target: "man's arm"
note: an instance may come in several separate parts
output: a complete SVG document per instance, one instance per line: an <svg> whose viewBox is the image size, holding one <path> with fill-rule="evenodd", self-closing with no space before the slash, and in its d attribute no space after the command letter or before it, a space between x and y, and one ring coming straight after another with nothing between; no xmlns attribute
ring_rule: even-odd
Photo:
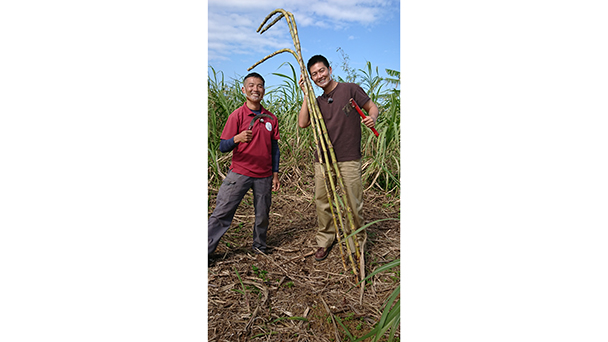
<svg viewBox="0 0 608 342"><path fill-rule="evenodd" d="M300 128L304 128L309 126L310 124L310 117L307 105L307 97L304 91L304 81L303 76L302 74L299 81L299 85L302 90L304 94L304 98L302 106L299 112L298 119L298 124Z"/></svg>
<svg viewBox="0 0 608 342"><path fill-rule="evenodd" d="M242 132L229 139L221 139L219 148L221 152L226 153L232 151L236 147L238 143L244 142L249 143L252 139L252 130L246 130Z"/></svg>
<svg viewBox="0 0 608 342"><path fill-rule="evenodd" d="M301 108L298 115L298 124L300 128L305 128L309 126L310 124L310 117L309 112L307 106L307 101L306 97L305 97Z"/></svg>
<svg viewBox="0 0 608 342"><path fill-rule="evenodd" d="M237 145L234 141L234 137L229 139L224 139L220 140L219 150L223 153L226 153L232 151Z"/></svg>
<svg viewBox="0 0 608 342"><path fill-rule="evenodd" d="M371 99L366 102L362 108L363 109L368 113L367 117L361 121L369 128L375 127L375 123L378 119L379 111L377 106Z"/></svg>
<svg viewBox="0 0 608 342"><path fill-rule="evenodd" d="M271 146L272 166L273 176L272 185L272 189L273 191L277 191L280 187L280 182L278 177L279 167L280 153L277 140L271 140Z"/></svg>

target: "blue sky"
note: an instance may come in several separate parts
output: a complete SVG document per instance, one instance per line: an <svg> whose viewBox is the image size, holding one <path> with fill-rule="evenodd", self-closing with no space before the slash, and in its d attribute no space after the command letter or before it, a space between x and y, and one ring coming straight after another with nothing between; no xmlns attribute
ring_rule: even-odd
<svg viewBox="0 0 608 342"><path fill-rule="evenodd" d="M305 62L315 54L321 54L327 57L331 64L335 75L345 76L342 67L342 55L339 48L349 57L349 67L357 69L365 67L366 61L370 61L373 67L378 67L381 76L386 76L385 69L400 70L400 8L399 1L346 1L342 0L322 1L305 1L283 0L250 2L238 0L211 0L208 9L208 62L216 71L222 71L227 79L239 78L247 74L247 69L262 58L281 48L294 48L285 18L261 35L255 31L267 15L277 8L282 8L294 14L301 44L303 58ZM280 83L281 79L271 74L275 72L288 73L289 67L280 65L290 61L297 69L297 62L290 53L282 53L257 66L252 70L263 75L270 86Z"/></svg>

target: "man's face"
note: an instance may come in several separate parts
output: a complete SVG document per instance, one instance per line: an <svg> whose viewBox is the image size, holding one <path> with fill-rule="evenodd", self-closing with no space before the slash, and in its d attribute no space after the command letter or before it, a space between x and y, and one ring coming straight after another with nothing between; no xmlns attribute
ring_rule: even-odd
<svg viewBox="0 0 608 342"><path fill-rule="evenodd" d="M248 100L254 103L259 103L263 98L265 91L264 85L262 80L256 77L250 77L244 80L244 86L242 87L242 91L245 95Z"/></svg>
<svg viewBox="0 0 608 342"><path fill-rule="evenodd" d="M310 67L310 71L311 77L314 83L319 87L324 88L330 84L331 78L331 67L327 68L322 62L318 62Z"/></svg>

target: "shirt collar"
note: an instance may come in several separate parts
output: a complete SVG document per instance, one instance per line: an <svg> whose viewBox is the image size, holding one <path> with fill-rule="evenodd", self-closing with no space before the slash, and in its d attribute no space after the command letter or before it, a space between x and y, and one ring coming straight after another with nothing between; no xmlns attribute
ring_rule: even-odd
<svg viewBox="0 0 608 342"><path fill-rule="evenodd" d="M245 114L249 116L255 116L256 114L248 107L246 101L241 108L243 109ZM269 114L269 113L261 104L260 106L260 113L265 114Z"/></svg>

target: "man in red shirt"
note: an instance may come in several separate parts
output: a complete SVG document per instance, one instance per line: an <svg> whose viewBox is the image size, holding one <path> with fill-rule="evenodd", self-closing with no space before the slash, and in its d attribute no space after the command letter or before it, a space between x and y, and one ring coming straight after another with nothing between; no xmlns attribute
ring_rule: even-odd
<svg viewBox="0 0 608 342"><path fill-rule="evenodd" d="M280 156L278 145L279 135L278 121L277 117L261 106L261 102L265 92L263 77L257 73L250 73L244 78L242 91L246 97L246 102L229 116L220 138L220 151L225 153L233 150L232 160L229 171L218 192L216 207L208 221L208 256L214 252L221 238L229 228L237 208L243 198L249 189L253 188L255 215L255 221L253 229L253 252L266 252L266 241L271 201L271 192L279 189L278 169Z"/></svg>

